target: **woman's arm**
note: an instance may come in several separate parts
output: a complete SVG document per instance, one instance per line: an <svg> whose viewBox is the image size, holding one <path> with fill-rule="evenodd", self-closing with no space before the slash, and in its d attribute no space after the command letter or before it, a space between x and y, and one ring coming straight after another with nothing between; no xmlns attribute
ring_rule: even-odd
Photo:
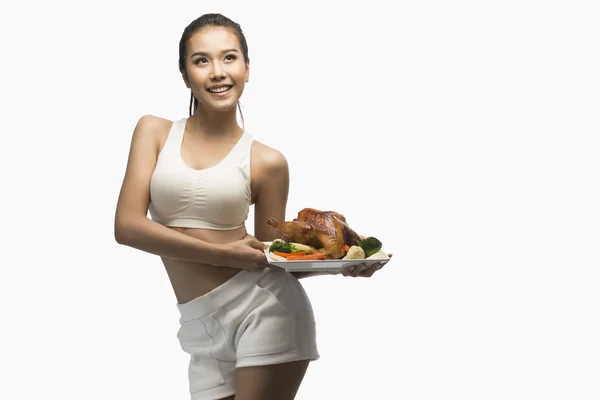
<svg viewBox="0 0 600 400"><path fill-rule="evenodd" d="M262 241L272 241L279 237L279 233L267 223L269 218L274 218L279 221L285 221L287 203L289 192L289 167L286 159L282 153L260 143L256 143L256 148L253 153L254 157L252 166L253 174L253 188L255 211L254 231L256 238ZM338 273L326 272L292 272L298 279L318 275L334 275Z"/></svg>
<svg viewBox="0 0 600 400"><path fill-rule="evenodd" d="M274 218L279 221L285 220L285 216L289 190L289 169L287 161L283 154L278 151L256 141L253 148L251 169L252 171L252 190L254 206L254 231L256 238L262 241L271 241L279 237L279 233L267 223L269 218Z"/></svg>
<svg viewBox="0 0 600 400"><path fill-rule="evenodd" d="M114 231L116 242L163 257L192 262L198 262L214 265L250 269L268 266L264 257L262 243L250 236L232 245L215 245L189 236L166 227L147 218L148 207L150 202L150 180L156 164L160 145L159 137L170 129L171 122L154 116L143 116L138 122L134 130L125 174L118 200L115 215Z"/></svg>

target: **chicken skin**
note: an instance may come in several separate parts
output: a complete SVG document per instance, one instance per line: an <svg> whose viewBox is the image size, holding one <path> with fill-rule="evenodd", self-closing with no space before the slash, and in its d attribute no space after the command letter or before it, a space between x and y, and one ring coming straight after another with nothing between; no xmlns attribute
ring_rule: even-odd
<svg viewBox="0 0 600 400"><path fill-rule="evenodd" d="M361 242L359 235L349 227L344 216L338 212L332 211L322 211L312 208L305 208L298 213L298 217L291 221L278 222L274 218L269 219L267 223L279 232L282 239L290 242L294 242L308 245L320 249L325 254L327 258L338 259L342 258L346 253L344 245L357 245Z"/></svg>

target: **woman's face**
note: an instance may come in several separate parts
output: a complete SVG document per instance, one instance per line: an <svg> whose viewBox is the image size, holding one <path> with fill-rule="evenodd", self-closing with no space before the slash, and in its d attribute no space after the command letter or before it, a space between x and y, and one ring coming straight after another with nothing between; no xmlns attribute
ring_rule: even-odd
<svg viewBox="0 0 600 400"><path fill-rule="evenodd" d="M185 62L186 70L183 75L186 86L190 88L199 102L199 108L217 111L226 111L236 106L238 100L242 95L245 85L249 78L249 69L245 62L237 36L228 28L218 27L205 27L196 32L189 40L187 46L187 54Z"/></svg>

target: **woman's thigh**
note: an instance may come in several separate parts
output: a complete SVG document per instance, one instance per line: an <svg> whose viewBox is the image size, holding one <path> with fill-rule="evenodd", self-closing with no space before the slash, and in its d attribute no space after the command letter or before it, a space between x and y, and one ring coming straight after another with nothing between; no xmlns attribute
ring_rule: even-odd
<svg viewBox="0 0 600 400"><path fill-rule="evenodd" d="M236 390L235 400L293 400L295 397L309 365L310 360L300 360L291 362L262 366L241 367L237 369Z"/></svg>

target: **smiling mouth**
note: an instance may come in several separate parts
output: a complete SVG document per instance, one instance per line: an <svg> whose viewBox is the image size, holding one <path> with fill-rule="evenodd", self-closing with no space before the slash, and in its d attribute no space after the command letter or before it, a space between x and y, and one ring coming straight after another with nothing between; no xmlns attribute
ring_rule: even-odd
<svg viewBox="0 0 600 400"><path fill-rule="evenodd" d="M212 93L222 93L228 91L232 86L233 85L229 85L225 86L216 88L208 89L207 90Z"/></svg>

